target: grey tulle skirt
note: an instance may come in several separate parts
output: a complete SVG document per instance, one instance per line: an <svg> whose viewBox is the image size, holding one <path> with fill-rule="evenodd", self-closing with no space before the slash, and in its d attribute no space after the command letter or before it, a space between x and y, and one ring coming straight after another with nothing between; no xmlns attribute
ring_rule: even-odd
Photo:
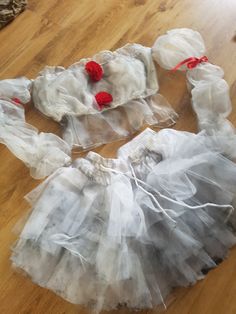
<svg viewBox="0 0 236 314"><path fill-rule="evenodd" d="M201 133L197 135L168 129L157 132L147 129L129 143L120 148L117 159L108 159L90 151L86 158L77 159L72 166L61 168L26 196L32 207L32 213L23 230L13 250L12 261L14 266L19 267L29 275L34 282L53 291L72 303L85 305L96 311L114 309L122 305L135 309L151 308L165 303L165 299L175 287L192 285L198 280L203 278L206 271L216 266L219 261L225 258L230 247L236 243L234 232L234 204L236 180L236 165L224 157L212 144L210 138Z"/></svg>

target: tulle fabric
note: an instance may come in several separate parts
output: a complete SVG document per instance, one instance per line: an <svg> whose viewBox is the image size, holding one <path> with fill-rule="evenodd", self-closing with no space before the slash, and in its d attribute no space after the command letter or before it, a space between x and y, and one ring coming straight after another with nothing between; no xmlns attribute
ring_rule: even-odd
<svg viewBox="0 0 236 314"><path fill-rule="evenodd" d="M61 122L63 126L63 139L71 146L80 150L86 150L107 143L123 139L133 134L146 124L162 127L166 127L175 123L177 115L167 102L161 95L157 94L159 88L157 79L157 75L151 53L151 49L137 44L127 44L127 45L113 52L107 51L103 51L94 56L93 60L99 63L103 68L104 75L100 81L95 83L90 80L85 70L85 64L92 59L83 59L72 65L67 69L60 67L46 67L35 80L33 83L33 91L32 95L35 107L47 116L51 117L55 120ZM112 94L113 100L109 106L105 106L102 110L99 110L94 96L100 91L104 91Z"/></svg>
<svg viewBox="0 0 236 314"><path fill-rule="evenodd" d="M33 178L39 179L49 175L55 170L64 165L69 165L71 161L70 154L71 149L68 144L56 135L48 133L38 133L37 129L25 122L24 108L19 104L7 98L0 100L0 143L6 145L11 152L18 158L24 162L30 169L30 173ZM27 101L28 94L24 87L22 93L22 86L20 81L19 90L15 85L15 90L13 90L11 96L17 96L22 101ZM0 89L5 85L0 81ZM6 89L6 94L10 94L11 90L7 91Z"/></svg>
<svg viewBox="0 0 236 314"><path fill-rule="evenodd" d="M179 70L187 70L186 74L188 85L191 91L193 108L197 114L199 127L200 130L206 130L215 142L215 144L221 146L225 154L232 158L236 158L236 134L235 129L231 123L226 119L231 112L232 106L229 94L229 87L227 83L223 78L224 74L223 70L219 67L208 62L198 64L194 69L188 69L185 64L180 67ZM193 57L202 57L206 52L204 42L200 34L192 29L172 29L157 39L152 48L153 57L164 69L172 69L178 64L188 58Z"/></svg>
<svg viewBox="0 0 236 314"><path fill-rule="evenodd" d="M32 93L33 105L47 116L61 123L63 128L62 137L69 147L82 151L90 149L100 145L126 138L141 129L145 124L160 127L168 127L174 124L178 116L165 99L157 92L159 88L156 70L152 59L151 48L136 44L129 44L113 52L103 51L94 56L93 60L99 63L103 68L104 74L101 80L95 83L91 81L85 70L86 63L92 59L83 59L66 69L62 67L45 67L36 79L31 81L25 78L0 81L0 97L17 98L23 103L29 102ZM55 164L53 168L50 155L49 170L32 170L33 177L41 178L46 176L58 167L63 165L61 159L61 153L55 155ZM112 94L113 100L111 104L100 110L94 96L102 90ZM40 145L34 144L39 147L43 146L41 142L51 141L52 135L44 134L41 138ZM28 159L16 150L13 141L11 149L22 160ZM20 136L25 137L24 130L18 136L14 138L14 142L21 141ZM24 125L28 132L36 129L28 125ZM30 157L25 163L30 166ZM37 167L36 161L31 161L34 163L33 168Z"/></svg>
<svg viewBox="0 0 236 314"><path fill-rule="evenodd" d="M170 70L174 68L178 64L184 60L190 57L202 57L205 53L205 46L202 37L198 32L191 29L183 28L178 28L167 31L167 33L158 37L154 44L152 48L152 53L153 59L157 61L163 68ZM187 69L186 65L182 65L181 70Z"/></svg>
<svg viewBox="0 0 236 314"><path fill-rule="evenodd" d="M61 121L65 115L79 116L89 114L95 114L100 111L96 103L95 96L98 92L104 91L110 93L114 99L110 105L103 108L102 112L121 106L134 99L147 97L156 93L159 89L156 72L151 53L151 48L136 44L127 44L127 45L113 52L109 51L102 51L91 59L97 62L103 67L104 74L101 80L95 83L90 80L85 70L85 65L90 59L83 59L66 69L62 67L46 67L33 82L33 91L32 95L34 104L41 112L57 121Z"/></svg>
<svg viewBox="0 0 236 314"><path fill-rule="evenodd" d="M25 77L18 77L20 78L12 79L0 80L0 98L17 98L24 104L30 101L31 98L30 91L33 82Z"/></svg>
<svg viewBox="0 0 236 314"><path fill-rule="evenodd" d="M142 98L129 101L126 105L101 113L79 116L81 117L71 116L66 116L63 121L64 128L63 133L63 139L71 146L78 150L90 149L97 146L123 139L138 131L145 124L160 128L174 125L178 117L177 113L173 110L165 98L159 94L154 95L143 99Z"/></svg>
<svg viewBox="0 0 236 314"><path fill-rule="evenodd" d="M50 289L72 303L86 305L95 311L115 309L121 305L136 309L151 308L164 303L166 298L174 287L190 285L204 277L204 273L226 256L228 248L236 243L236 239L232 231L234 214L232 206L235 197L236 165L224 157L217 151L204 133L196 135L189 133L170 130L163 130L157 133L148 129L118 151L118 159L106 159L95 153L91 152L84 158L77 159L72 166L58 170L28 195L27 200L32 204L32 213L21 234L18 242L14 248L12 257L13 265L20 268L30 275L33 281L42 286Z"/></svg>

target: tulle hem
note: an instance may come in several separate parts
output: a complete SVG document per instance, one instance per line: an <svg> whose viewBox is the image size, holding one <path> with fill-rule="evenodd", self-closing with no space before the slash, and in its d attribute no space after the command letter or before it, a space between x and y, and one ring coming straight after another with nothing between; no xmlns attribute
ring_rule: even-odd
<svg viewBox="0 0 236 314"><path fill-rule="evenodd" d="M171 130L163 130L157 133L153 131L146 131L120 150L118 159L108 159L90 151L86 158L78 158L71 166L59 169L27 196L33 211L21 234L18 242L14 248L12 257L13 265L22 269L38 284L53 291L72 303L85 305L94 309L97 313L104 309L115 309L122 305L134 309L154 308L159 305L165 305L165 300L174 288L192 285L203 278L208 270L213 268L227 256L228 249L236 243L233 226L235 216L232 205L235 201L236 169L235 164L224 157L209 145L209 139L202 133L195 135L190 133Z"/></svg>
<svg viewBox="0 0 236 314"><path fill-rule="evenodd" d="M82 150L86 150L108 143L124 139L129 137L137 132L145 125L147 125L159 128L169 127L175 124L178 117L178 115L171 107L165 98L159 94L154 95L143 99L142 98L131 101L124 105L101 113L86 115L78 117L69 115L64 117L63 124L64 128L63 133L63 139L71 146L78 151Z"/></svg>

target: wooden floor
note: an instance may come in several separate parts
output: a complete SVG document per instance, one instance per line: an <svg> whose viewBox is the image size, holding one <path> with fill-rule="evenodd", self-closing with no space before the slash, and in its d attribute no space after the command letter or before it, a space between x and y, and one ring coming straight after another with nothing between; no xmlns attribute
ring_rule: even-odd
<svg viewBox="0 0 236 314"><path fill-rule="evenodd" d="M102 49L115 49L129 42L137 42L148 46L152 45L157 36L172 28L181 27L191 27L201 32L206 42L210 61L223 67L225 71L225 76L231 87L231 95L235 106L236 100L236 0L82 0L29 0L28 9L11 24L0 31L0 79L21 76L26 76L32 78L46 65L60 65L67 66L83 57L90 56ZM39 181L34 180L30 177L28 169L7 150L4 146L0 145L0 314L62 314L87 313L85 309L73 305L63 300L51 292L36 286L27 278L15 272L11 267L10 260L10 250L17 237L13 230L18 220L23 217L28 209L28 205L23 199L24 195L37 185ZM236 314L236 248L231 251L227 260L216 269L210 272L205 279L193 287L176 291L176 298L165 313L170 314ZM189 95L186 90L184 74L178 73L172 74L159 69L159 77L161 88L160 92L164 94L179 114L180 118L175 128L183 130L196 131L196 119L191 109ZM45 118L29 105L26 109L28 122L36 126L41 130L60 133L59 126L54 122ZM122 142L106 145L96 150L105 156L115 156L116 151ZM236 124L236 109L232 110L231 121ZM127 313L127 309L116 313Z"/></svg>

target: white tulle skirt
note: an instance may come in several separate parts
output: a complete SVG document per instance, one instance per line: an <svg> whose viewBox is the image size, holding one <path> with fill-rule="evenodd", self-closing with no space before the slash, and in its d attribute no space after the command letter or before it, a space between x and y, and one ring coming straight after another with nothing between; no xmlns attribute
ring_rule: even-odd
<svg viewBox="0 0 236 314"><path fill-rule="evenodd" d="M95 153L91 152L84 158L77 159L71 167L60 168L26 197L32 206L32 213L21 234L18 242L13 250L12 260L14 265L29 274L34 282L53 291L72 303L85 305L97 311L114 309L122 305L135 309L152 308L163 303L174 287L192 285L226 256L229 247L236 243L234 232L234 211L232 206L235 197L236 175L236 165L224 157L212 146L211 141L204 133L194 134L165 129L157 133L147 129L133 140L119 149L118 159L106 159Z"/></svg>

